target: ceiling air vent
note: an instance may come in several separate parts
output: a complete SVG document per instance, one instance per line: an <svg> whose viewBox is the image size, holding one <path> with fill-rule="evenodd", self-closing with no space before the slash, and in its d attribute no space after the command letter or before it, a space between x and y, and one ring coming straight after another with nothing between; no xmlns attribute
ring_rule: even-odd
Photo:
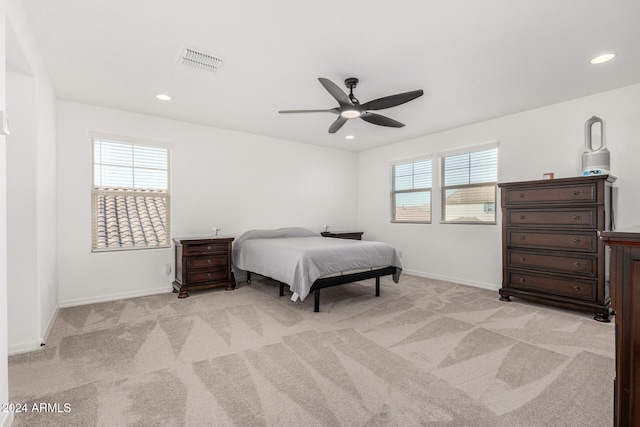
<svg viewBox="0 0 640 427"><path fill-rule="evenodd" d="M178 59L178 63L183 66L194 69L209 72L215 72L222 64L223 60L211 54L184 46L181 51Z"/></svg>

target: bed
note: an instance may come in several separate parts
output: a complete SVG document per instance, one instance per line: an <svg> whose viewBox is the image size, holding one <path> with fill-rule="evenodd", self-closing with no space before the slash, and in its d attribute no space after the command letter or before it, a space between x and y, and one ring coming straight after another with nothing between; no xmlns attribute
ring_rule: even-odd
<svg viewBox="0 0 640 427"><path fill-rule="evenodd" d="M322 237L309 229L293 227L274 230L249 230L234 241L232 257L236 277L242 277L245 272L249 284L253 273L272 279L280 283L280 296L284 296L285 285L289 286L293 301L303 301L310 293L314 292L314 311L319 312L320 289L367 279L375 278L376 297L380 295L380 277L391 275L395 283L398 283L402 267L397 251L388 243Z"/></svg>

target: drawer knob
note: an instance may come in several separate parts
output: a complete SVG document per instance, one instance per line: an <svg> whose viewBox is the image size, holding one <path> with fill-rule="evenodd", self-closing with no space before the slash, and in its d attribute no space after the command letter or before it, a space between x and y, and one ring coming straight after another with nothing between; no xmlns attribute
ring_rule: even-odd
<svg viewBox="0 0 640 427"><path fill-rule="evenodd" d="M525 219L525 216L524 215L520 215L520 219L523 220Z"/></svg>
<svg viewBox="0 0 640 427"><path fill-rule="evenodd" d="M573 194L577 196L578 195L580 194L580 191L576 190L575 191L574 189Z"/></svg>
<svg viewBox="0 0 640 427"><path fill-rule="evenodd" d="M207 277L211 277L211 273L207 273Z"/></svg>
<svg viewBox="0 0 640 427"><path fill-rule="evenodd" d="M579 291L580 290L580 286L576 285L573 285L573 289L576 291Z"/></svg>
<svg viewBox="0 0 640 427"><path fill-rule="evenodd" d="M207 262L210 263L212 262L211 259L207 259Z"/></svg>
<svg viewBox="0 0 640 427"><path fill-rule="evenodd" d="M580 262L574 262L573 264L576 268L580 267Z"/></svg>
<svg viewBox="0 0 640 427"><path fill-rule="evenodd" d="M525 257L520 257L520 261L523 262L525 261Z"/></svg>
<svg viewBox="0 0 640 427"><path fill-rule="evenodd" d="M520 198L524 198L525 196L525 194L524 193L520 193L519 196Z"/></svg>
<svg viewBox="0 0 640 427"><path fill-rule="evenodd" d="M578 220L580 219L580 215L574 215L573 218L574 220Z"/></svg>
<svg viewBox="0 0 640 427"><path fill-rule="evenodd" d="M525 281L525 279L524 278L520 278L519 281L520 283L524 283Z"/></svg>
<svg viewBox="0 0 640 427"><path fill-rule="evenodd" d="M205 248L208 250L211 250L211 245L209 245Z"/></svg>
<svg viewBox="0 0 640 427"><path fill-rule="evenodd" d="M580 243L580 239L576 239L578 238L574 239L574 243L576 244L579 244Z"/></svg>
<svg viewBox="0 0 640 427"><path fill-rule="evenodd" d="M520 236L520 240L523 241L527 238L524 236Z"/></svg>

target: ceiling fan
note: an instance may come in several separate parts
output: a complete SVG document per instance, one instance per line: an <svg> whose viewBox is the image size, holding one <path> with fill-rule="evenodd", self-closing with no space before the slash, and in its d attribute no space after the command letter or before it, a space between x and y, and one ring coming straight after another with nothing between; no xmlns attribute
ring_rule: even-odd
<svg viewBox="0 0 640 427"><path fill-rule="evenodd" d="M329 128L329 133L336 133L349 119L360 118L370 123L382 126L402 128L404 124L388 117L371 112L369 110L379 110L394 107L410 101L423 95L423 90L417 90L393 95L377 99L361 104L353 94L353 89L358 85L359 79L351 77L345 80L345 85L350 91L349 96L333 82L325 78L318 79L324 87L339 103L339 107L323 110L283 110L278 113L295 113L328 112L340 115Z"/></svg>

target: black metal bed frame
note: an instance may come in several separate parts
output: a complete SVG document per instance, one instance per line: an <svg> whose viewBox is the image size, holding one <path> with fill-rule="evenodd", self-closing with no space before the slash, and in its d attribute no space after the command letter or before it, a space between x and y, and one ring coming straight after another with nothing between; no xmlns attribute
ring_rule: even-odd
<svg viewBox="0 0 640 427"><path fill-rule="evenodd" d="M373 278L375 278L375 296L380 297L380 277L395 274L396 272L396 267L390 266L373 270L330 277L317 279L310 288L310 292L314 292L314 312L319 312L320 298L320 291L321 289ZM280 286L279 296L284 296L284 289L285 283L269 278L278 282ZM251 284L251 272L247 271L247 283Z"/></svg>

